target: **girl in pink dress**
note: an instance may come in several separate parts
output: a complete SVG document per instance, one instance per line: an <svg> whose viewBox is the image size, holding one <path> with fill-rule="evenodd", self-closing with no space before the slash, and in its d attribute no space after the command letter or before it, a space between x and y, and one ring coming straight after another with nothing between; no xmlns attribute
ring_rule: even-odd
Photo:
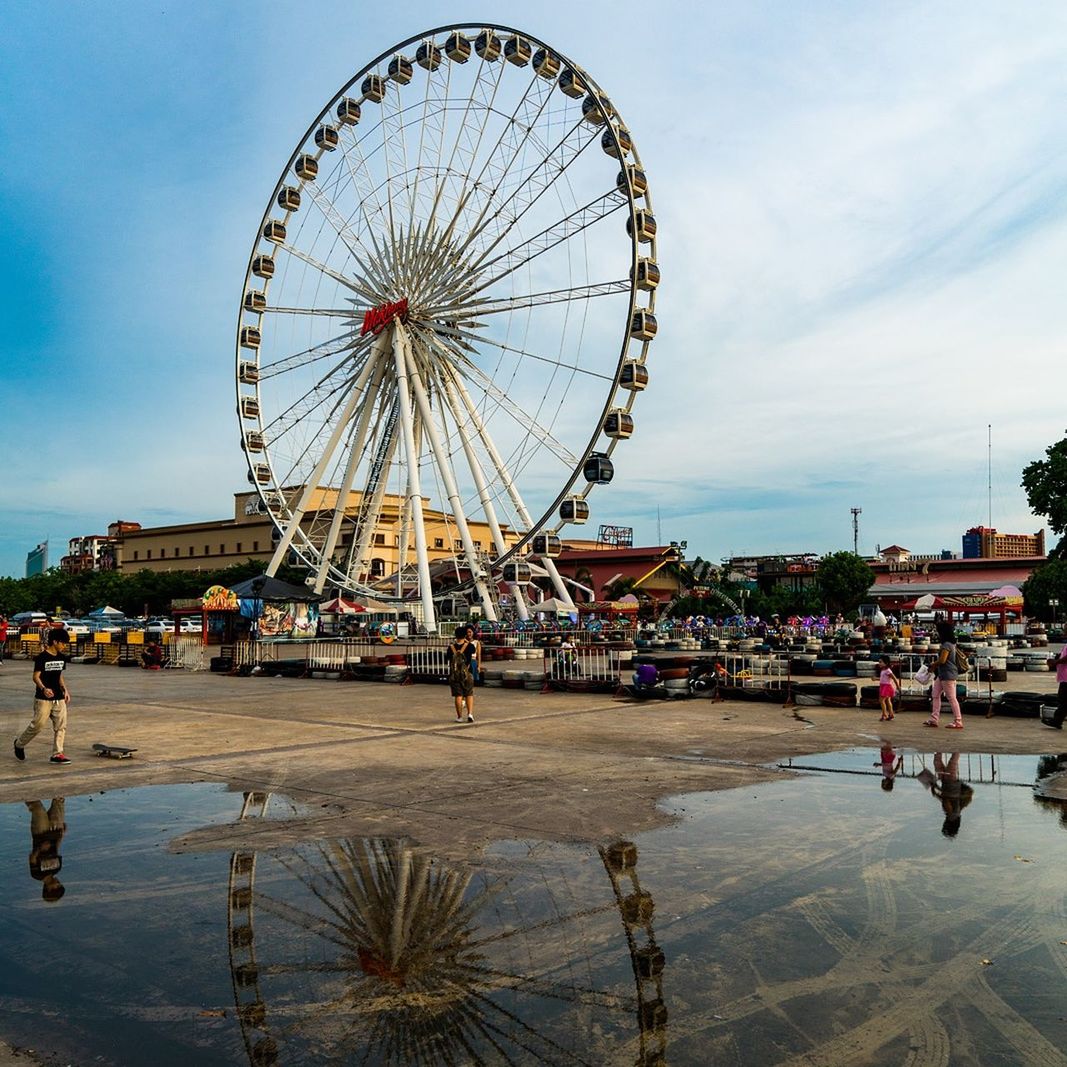
<svg viewBox="0 0 1067 1067"><path fill-rule="evenodd" d="M881 711L882 712L880 721L888 721L894 719L893 702L894 697L900 690L900 684L891 668L889 658L883 655L878 661L879 677L879 695Z"/></svg>

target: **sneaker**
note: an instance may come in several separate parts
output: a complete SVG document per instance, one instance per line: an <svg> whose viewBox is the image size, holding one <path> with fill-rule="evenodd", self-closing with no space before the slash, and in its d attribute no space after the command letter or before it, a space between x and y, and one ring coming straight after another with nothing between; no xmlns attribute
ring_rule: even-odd
<svg viewBox="0 0 1067 1067"><path fill-rule="evenodd" d="M62 753L58 753L50 757L50 762L54 764L66 764L72 761Z"/></svg>
<svg viewBox="0 0 1067 1067"><path fill-rule="evenodd" d="M14 754L16 759L20 761L25 761L25 752L24 748L18 746L17 741L14 744Z"/></svg>
<svg viewBox="0 0 1067 1067"><path fill-rule="evenodd" d="M469 723L473 723L475 720L473 714L468 714L467 717L466 721Z"/></svg>

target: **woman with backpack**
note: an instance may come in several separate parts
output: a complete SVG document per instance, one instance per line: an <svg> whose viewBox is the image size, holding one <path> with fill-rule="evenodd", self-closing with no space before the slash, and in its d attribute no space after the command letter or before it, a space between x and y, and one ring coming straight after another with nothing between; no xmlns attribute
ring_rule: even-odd
<svg viewBox="0 0 1067 1067"><path fill-rule="evenodd" d="M461 625L456 628L454 639L447 648L448 680L455 705L456 721L463 722L465 709L467 722L474 723L473 706L474 680L471 670L469 651L471 647L466 635L466 627Z"/></svg>
<svg viewBox="0 0 1067 1067"><path fill-rule="evenodd" d="M959 671L954 629L953 625L947 621L938 621L936 625L941 644L937 660L931 665L936 674L932 690L932 712L930 718L922 724L926 727L938 727L942 696L946 697L953 712L954 720L947 728L954 729L963 729L962 714L957 694L957 682Z"/></svg>

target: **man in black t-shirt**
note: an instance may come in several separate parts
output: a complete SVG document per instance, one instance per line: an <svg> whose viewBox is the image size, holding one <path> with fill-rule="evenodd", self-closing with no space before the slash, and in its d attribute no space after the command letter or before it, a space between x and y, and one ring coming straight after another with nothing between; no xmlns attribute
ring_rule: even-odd
<svg viewBox="0 0 1067 1067"><path fill-rule="evenodd" d="M53 628L47 635L45 649L35 657L33 679L36 688L35 693L33 717L30 723L14 741L14 754L19 761L25 759L25 747L39 733L47 719L51 719L54 734L53 751L50 762L57 764L65 764L71 762L63 753L70 694L65 681L64 672L68 660L69 635L64 628Z"/></svg>

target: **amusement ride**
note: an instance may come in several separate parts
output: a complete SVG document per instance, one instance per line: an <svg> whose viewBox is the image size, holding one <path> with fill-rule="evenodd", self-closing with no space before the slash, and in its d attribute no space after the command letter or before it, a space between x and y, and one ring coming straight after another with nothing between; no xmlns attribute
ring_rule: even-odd
<svg viewBox="0 0 1067 1067"><path fill-rule="evenodd" d="M437 630L435 599L468 595L490 622L501 616L501 585L516 618L531 617L530 582L538 578L563 604L573 606L571 592L556 566L563 526L587 522L591 489L612 481L614 448L634 432L633 401L649 382L646 360L656 331L657 228L647 179L631 132L602 88L585 69L546 43L516 29L476 24L444 26L406 39L371 61L337 92L300 137L271 194L249 256L237 325L236 389L241 438L251 480L277 532L268 575L293 555L309 569L308 585L415 605L428 633ZM392 576L383 569L387 553L399 561Z"/></svg>

